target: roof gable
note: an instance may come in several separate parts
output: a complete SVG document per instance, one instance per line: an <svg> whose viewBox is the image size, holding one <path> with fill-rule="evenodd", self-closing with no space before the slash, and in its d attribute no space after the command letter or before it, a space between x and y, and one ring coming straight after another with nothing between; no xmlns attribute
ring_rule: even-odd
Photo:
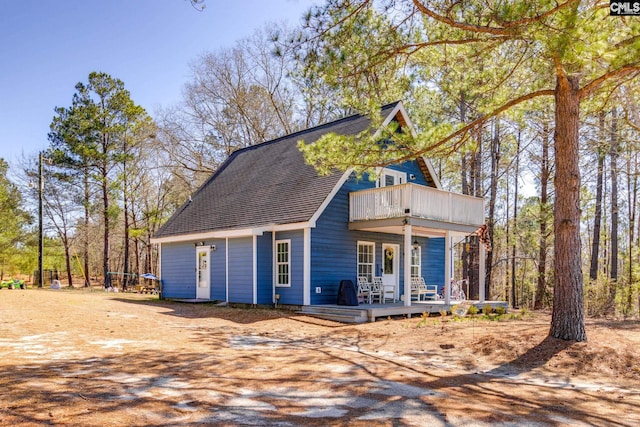
<svg viewBox="0 0 640 427"><path fill-rule="evenodd" d="M370 124L370 118L359 115L355 115L329 123L236 151L230 157L157 232L154 238L236 229L253 228L309 221L320 208L342 178L342 174L319 176L315 169L306 163L297 145L299 140L304 139L305 143L312 143L328 132L345 135L353 135L365 130ZM396 102L382 108L383 117L394 116L400 103Z"/></svg>

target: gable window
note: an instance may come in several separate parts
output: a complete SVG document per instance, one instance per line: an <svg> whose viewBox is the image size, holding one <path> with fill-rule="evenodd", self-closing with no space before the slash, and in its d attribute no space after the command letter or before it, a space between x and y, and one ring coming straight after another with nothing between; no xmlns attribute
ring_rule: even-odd
<svg viewBox="0 0 640 427"><path fill-rule="evenodd" d="M374 250L374 243L370 242L358 242L357 251L357 270L358 276L365 276L369 281L373 281L374 271L374 261L375 257Z"/></svg>
<svg viewBox="0 0 640 427"><path fill-rule="evenodd" d="M417 246L412 248L411 253L411 277L421 277L421 246Z"/></svg>
<svg viewBox="0 0 640 427"><path fill-rule="evenodd" d="M276 261L275 265L276 277L276 286L283 287L290 287L291 285L290 252L291 240L278 240L275 242L276 248Z"/></svg>
<svg viewBox="0 0 640 427"><path fill-rule="evenodd" d="M384 187L403 184L407 182L406 173L400 171L384 168L378 169L378 175L379 177L377 183L377 187Z"/></svg>

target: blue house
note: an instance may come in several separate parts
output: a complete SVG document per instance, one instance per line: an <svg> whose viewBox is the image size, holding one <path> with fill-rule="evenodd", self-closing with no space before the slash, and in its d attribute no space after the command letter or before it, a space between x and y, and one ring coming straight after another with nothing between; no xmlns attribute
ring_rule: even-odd
<svg viewBox="0 0 640 427"><path fill-rule="evenodd" d="M357 276L381 276L390 290L388 296L411 306L408 285L412 276L422 276L427 283L448 287L452 269L451 248L455 238L473 233L484 223L484 200L442 190L430 162L423 157L390 167L377 169L377 179L359 178L350 171L320 177L314 168L306 164L297 146L299 140L312 143L326 133L355 134L368 128L370 121L366 116L355 115L340 120L236 151L157 232L152 241L160 246L160 272L164 298L215 300L256 305L285 304L300 306L335 304L340 280L349 279L356 283ZM394 120L402 127L413 132L411 122L402 104L397 102L381 108L385 125ZM484 301L482 285L480 299Z"/></svg>

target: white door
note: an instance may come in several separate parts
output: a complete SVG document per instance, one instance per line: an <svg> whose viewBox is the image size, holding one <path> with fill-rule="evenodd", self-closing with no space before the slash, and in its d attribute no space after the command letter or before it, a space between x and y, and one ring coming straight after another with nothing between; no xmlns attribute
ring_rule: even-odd
<svg viewBox="0 0 640 427"><path fill-rule="evenodd" d="M391 299L395 301L399 282L399 245L395 244L383 244L382 247L383 252L382 273L382 278L385 289L385 299Z"/></svg>
<svg viewBox="0 0 640 427"><path fill-rule="evenodd" d="M197 247L196 251L197 257L197 279L196 298L210 300L210 277L211 275L209 270L210 266L210 253L208 245L207 247Z"/></svg>
<svg viewBox="0 0 640 427"><path fill-rule="evenodd" d="M382 192L376 192L376 200L377 208L376 217L388 218L400 215L404 212L402 201L401 192L396 186L406 183L406 173L384 168L380 170L377 185L380 188L387 188Z"/></svg>

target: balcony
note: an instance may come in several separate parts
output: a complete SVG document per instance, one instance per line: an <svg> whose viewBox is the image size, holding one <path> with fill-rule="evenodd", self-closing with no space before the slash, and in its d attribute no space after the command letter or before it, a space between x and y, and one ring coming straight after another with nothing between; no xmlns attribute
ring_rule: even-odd
<svg viewBox="0 0 640 427"><path fill-rule="evenodd" d="M450 192L410 183L359 191L350 193L350 222L394 219L411 217L426 220L440 228L450 228L445 224L456 224L462 226L478 227L484 223L484 199Z"/></svg>

